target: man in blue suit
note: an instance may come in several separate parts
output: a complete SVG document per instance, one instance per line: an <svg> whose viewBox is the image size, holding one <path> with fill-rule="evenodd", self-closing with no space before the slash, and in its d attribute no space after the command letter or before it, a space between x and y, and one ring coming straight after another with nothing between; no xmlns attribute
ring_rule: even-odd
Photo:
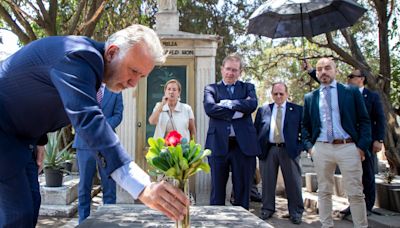
<svg viewBox="0 0 400 228"><path fill-rule="evenodd" d="M261 219L269 219L275 211L275 195L278 171L279 165L281 168L288 200L288 208L291 222L295 224L300 224L302 215L304 208L301 189L302 185L301 170L299 163L299 156L303 148L301 134L302 107L293 103L287 102L288 95L288 90L286 84L279 82L273 84L271 93L274 103L264 105L258 109L254 125L257 131L258 140L262 153L258 156L260 160L260 168L262 179L262 198Z"/></svg>
<svg viewBox="0 0 400 228"><path fill-rule="evenodd" d="M331 213L332 209L333 180L333 174L337 164L342 172L344 187L349 200L353 221L354 227L368 227L362 182L362 161L367 153L371 140L371 130L369 117L361 94L356 87L342 85L335 80L337 72L335 63L330 58L322 58L317 62L316 69L318 79L322 86L318 89L306 94L304 98L303 121L303 129L302 134L305 147L313 158L318 181L318 197L320 221L323 227L333 227L333 222Z"/></svg>
<svg viewBox="0 0 400 228"><path fill-rule="evenodd" d="M382 150L385 133L385 117L380 98L378 94L364 87L366 83L366 78L364 73L360 70L356 69L348 76L348 84L350 84L358 87L364 99L365 105L371 121L372 139L372 143L370 146L369 151L371 152L370 156L366 156L362 164L363 170L363 175L362 179L364 190L367 213L368 215L371 214L373 207L375 203L376 190L375 181L375 175L377 168L377 158L376 153ZM349 207L344 210L340 212L345 215L351 214Z"/></svg>
<svg viewBox="0 0 400 228"><path fill-rule="evenodd" d="M91 194L93 178L96 172L96 163L98 167L94 154L95 154L86 143L86 142L77 135L75 136L73 147L77 149L77 157L80 179L78 193L78 203L79 223L86 219L90 214ZM100 99L99 104L108 123L114 131L117 126L121 123L123 111L123 102L121 93L114 93L110 91L103 85L102 85L97 93L97 97ZM99 167L98 168L100 174L103 197L103 204L116 204L116 185L115 181L107 176L104 170Z"/></svg>
<svg viewBox="0 0 400 228"><path fill-rule="evenodd" d="M0 227L35 227L32 196L25 193L30 191L28 176L25 171L26 167L32 159L32 152L36 143L41 136L49 132L55 131L71 123L79 136L89 145L102 169L135 198L139 199L148 206L159 210L172 219L182 219L189 201L180 190L165 182L151 183L149 176L131 160L112 128L107 122L96 99L96 93L102 82L113 92L118 92L126 88L135 87L139 79L147 76L156 64L164 63L165 57L160 40L154 31L142 25L132 25L111 35L105 44L97 42L86 37L70 36L47 37L30 43L2 62L0 66L0 212Z"/></svg>
<svg viewBox="0 0 400 228"><path fill-rule="evenodd" d="M226 190L226 186L230 171L232 171L232 180L234 196L234 204L249 209L250 186L254 175L256 164L256 157L259 153L259 147L257 146L256 131L254 127L251 115L255 110L257 106L257 99L254 86L253 84L240 81L238 79L242 71L243 64L240 56L236 54L231 54L224 59L221 67L222 81L212 84L206 86L204 92L204 100L203 102L206 114L210 117L210 119L205 148L212 149L212 154L209 158L209 162L211 169L211 175L212 187L210 199L210 205L225 205Z"/></svg>

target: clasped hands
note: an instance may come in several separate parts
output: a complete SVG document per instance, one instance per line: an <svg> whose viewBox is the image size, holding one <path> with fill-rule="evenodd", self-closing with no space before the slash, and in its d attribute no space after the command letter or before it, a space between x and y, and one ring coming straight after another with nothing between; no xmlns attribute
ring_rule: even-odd
<svg viewBox="0 0 400 228"><path fill-rule="evenodd" d="M165 181L159 182L153 182L145 188L139 196L139 200L146 205L151 208L160 211L166 215L166 216L175 221L182 220L184 215L186 214L186 209L190 204L189 200L181 190L175 187L169 183Z"/></svg>

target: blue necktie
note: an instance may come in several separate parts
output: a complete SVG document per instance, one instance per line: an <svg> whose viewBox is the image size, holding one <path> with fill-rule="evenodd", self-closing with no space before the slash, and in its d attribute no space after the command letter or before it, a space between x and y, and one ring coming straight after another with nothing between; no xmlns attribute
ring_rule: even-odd
<svg viewBox="0 0 400 228"><path fill-rule="evenodd" d="M231 99L233 97L234 85L227 85L227 90L230 97Z"/></svg>
<svg viewBox="0 0 400 228"><path fill-rule="evenodd" d="M328 142L333 142L334 138L333 130L332 111L331 97L330 90L330 86L327 86L323 88L324 100L324 108L326 116L327 135Z"/></svg>

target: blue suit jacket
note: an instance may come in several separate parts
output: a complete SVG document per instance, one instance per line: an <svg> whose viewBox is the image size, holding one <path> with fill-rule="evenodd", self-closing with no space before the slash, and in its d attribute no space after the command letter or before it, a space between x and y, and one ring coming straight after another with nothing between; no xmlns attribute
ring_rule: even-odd
<svg viewBox="0 0 400 228"><path fill-rule="evenodd" d="M257 107L257 99L254 86L254 84L237 81L235 85L234 93L232 98L229 95L225 85L221 82L209 85L205 87L203 102L206 114L210 117L210 119L205 148L209 148L212 152L212 156L225 156L228 152L228 140L231 123L234 129L239 146L243 153L249 156L255 156L260 154L260 151L257 142L256 134L251 115ZM223 99L233 99L233 105L232 109L225 108L217 105ZM237 119L231 119L236 111L244 113L244 117Z"/></svg>
<svg viewBox="0 0 400 228"><path fill-rule="evenodd" d="M363 95L365 104L371 121L372 133L372 141L376 141L383 140L385 135L385 117L381 101L379 96L378 93L372 91L366 88L364 88L362 95ZM316 76L316 70L314 69L308 73L313 79L319 83L319 81Z"/></svg>
<svg viewBox="0 0 400 228"><path fill-rule="evenodd" d="M114 131L117 126L121 123L123 114L123 107L124 109L122 95L121 93L114 93L105 88L104 90L104 94L103 98L101 102L101 108L106 119ZM86 142L77 134L75 134L75 136L73 146L74 148L83 149L90 149L90 148Z"/></svg>
<svg viewBox="0 0 400 228"><path fill-rule="evenodd" d="M362 95L364 97L365 105L371 121L372 137L372 141L376 141L383 140L385 136L385 117L380 97L377 93L370 90L366 88L364 88Z"/></svg>
<svg viewBox="0 0 400 228"><path fill-rule="evenodd" d="M371 141L371 129L370 120L361 94L358 89L358 88L337 83L338 101L340 112L341 124L343 128L351 137L355 142L357 146L367 154ZM303 128L302 133L305 149L308 150L313 146L320 134L321 128L321 124L319 112L319 88L305 95L304 99L303 116Z"/></svg>
<svg viewBox="0 0 400 228"><path fill-rule="evenodd" d="M289 155L292 159L296 159L300 153L303 149L303 146L301 136L301 126L302 114L303 110L301 106L288 102L286 104L286 110L284 119L283 132L285 143L286 150ZM271 104L266 104L259 108L257 112L255 122L254 124L257 131L258 138L258 142L260 146L262 154L258 156L260 159L264 159L267 157L270 147L269 141L270 127L272 112L274 105L273 103Z"/></svg>
<svg viewBox="0 0 400 228"><path fill-rule="evenodd" d="M103 55L104 51L104 44L96 42L86 37L74 36L58 37L48 37L32 42L24 47L1 63L0 70L0 179L11 177L17 172L21 171L31 156L32 144L36 143L42 135L59 129L71 123L77 132L97 154L100 163L108 175L121 166L130 162L130 158L123 148L112 128L107 122L96 100L96 93L103 79L104 65Z"/></svg>

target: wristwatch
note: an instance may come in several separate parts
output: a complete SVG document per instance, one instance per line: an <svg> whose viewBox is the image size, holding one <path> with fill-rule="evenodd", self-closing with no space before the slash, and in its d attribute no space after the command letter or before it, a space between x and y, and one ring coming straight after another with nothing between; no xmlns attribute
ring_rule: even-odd
<svg viewBox="0 0 400 228"><path fill-rule="evenodd" d="M384 143L384 140L378 140L378 142L383 143Z"/></svg>

